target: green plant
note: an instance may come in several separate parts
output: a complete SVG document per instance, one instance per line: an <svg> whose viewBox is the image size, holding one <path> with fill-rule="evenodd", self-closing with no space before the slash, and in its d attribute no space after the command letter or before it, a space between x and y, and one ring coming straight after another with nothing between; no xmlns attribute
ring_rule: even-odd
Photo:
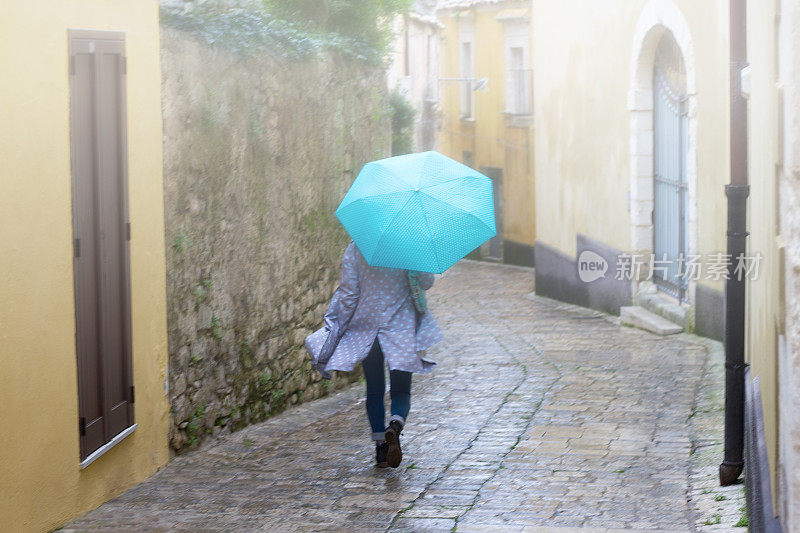
<svg viewBox="0 0 800 533"><path fill-rule="evenodd" d="M736 527L748 527L749 525L749 521L748 517L746 513L743 513L740 517L739 521L733 526Z"/></svg>
<svg viewBox="0 0 800 533"><path fill-rule="evenodd" d="M412 0L264 0L265 5L269 11L314 33L324 32L344 38L358 41L382 57L388 51L393 37L391 26L394 15L408 13Z"/></svg>
<svg viewBox="0 0 800 533"><path fill-rule="evenodd" d="M195 295L196 303L199 304L206 300L208 293L209 289L212 287L213 283L210 279L206 278L201 280L199 286L195 288L194 295Z"/></svg>
<svg viewBox="0 0 800 533"><path fill-rule="evenodd" d="M326 392L326 395L329 391L330 387L330 380L323 380L322 383L322 388L325 394Z"/></svg>
<svg viewBox="0 0 800 533"><path fill-rule="evenodd" d="M727 496L726 496L722 494L719 494L714 497L715 501L724 501L728 499Z"/></svg>
<svg viewBox="0 0 800 533"><path fill-rule="evenodd" d="M211 44L224 46L236 53L250 55L265 52L282 58L298 60L315 57L326 50L333 50L355 59L375 65L381 63L392 41L391 22L396 14L407 12L411 0L264 0L261 5L253 3L245 7L232 7L223 2L194 3L189 11L181 7L161 6L160 20L163 24L192 33Z"/></svg>
<svg viewBox="0 0 800 533"><path fill-rule="evenodd" d="M392 156L407 154L413 151L413 134L415 110L407 98L400 91L395 90L390 95L389 102L392 127Z"/></svg>
<svg viewBox="0 0 800 533"><path fill-rule="evenodd" d="M193 447L197 445L199 439L198 435L200 430L200 426L197 420L192 419L187 426L187 439L189 446Z"/></svg>
<svg viewBox="0 0 800 533"><path fill-rule="evenodd" d="M203 287L199 286L196 288L194 293L196 302L198 304L202 303L206 299L207 295L207 292Z"/></svg>
<svg viewBox="0 0 800 533"><path fill-rule="evenodd" d="M262 390L266 391L272 388L272 381L271 376L267 371L259 376L258 380L258 384Z"/></svg>
<svg viewBox="0 0 800 533"><path fill-rule="evenodd" d="M205 414L205 404L197 407L190 417L186 428L187 436L187 441L189 446L193 447L197 445L199 441L199 436L201 432L201 427L198 419Z"/></svg>
<svg viewBox="0 0 800 533"><path fill-rule="evenodd" d="M196 364L199 362L199 358L197 354L193 354L191 359L192 363Z"/></svg>
<svg viewBox="0 0 800 533"><path fill-rule="evenodd" d="M221 324L219 318L215 315L213 315L210 327L211 335L218 341L222 339L222 329Z"/></svg>
<svg viewBox="0 0 800 533"><path fill-rule="evenodd" d="M242 442L243 446L244 446L248 448L252 447L255 443L250 437L246 436L245 435Z"/></svg>
<svg viewBox="0 0 800 533"><path fill-rule="evenodd" d="M285 399L286 393L283 389L279 388L272 391L272 400L274 404L278 405L282 405Z"/></svg>
<svg viewBox="0 0 800 533"><path fill-rule="evenodd" d="M182 231L173 237L172 245L173 249L178 253L182 253L187 247L192 245L191 239Z"/></svg>

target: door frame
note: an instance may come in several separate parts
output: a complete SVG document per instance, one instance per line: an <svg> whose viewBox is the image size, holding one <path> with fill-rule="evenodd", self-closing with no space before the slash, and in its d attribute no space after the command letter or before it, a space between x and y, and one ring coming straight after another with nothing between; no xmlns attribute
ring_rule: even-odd
<svg viewBox="0 0 800 533"><path fill-rule="evenodd" d="M649 260L653 253L653 222L652 215L654 206L653 149L653 71L656 48L665 31L671 32L682 56L686 73L686 109L688 121L686 160L686 178L688 193L688 204L686 208L687 246L689 255L695 254L697 249L697 136L696 74L693 43L687 22L673 0L650 0L642 10L635 26L630 61L630 87L628 97L628 109L630 113L630 189L629 204L631 235L631 254ZM690 279L685 296L690 302L694 301L696 283ZM639 279L633 280L633 293L637 293L638 285L646 280L647 270L642 268Z"/></svg>

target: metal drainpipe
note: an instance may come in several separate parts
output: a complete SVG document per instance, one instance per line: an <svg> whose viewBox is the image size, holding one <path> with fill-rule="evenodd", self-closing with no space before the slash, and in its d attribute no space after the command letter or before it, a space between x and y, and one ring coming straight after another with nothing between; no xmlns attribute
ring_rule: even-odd
<svg viewBox="0 0 800 533"><path fill-rule="evenodd" d="M725 285L725 424L724 459L719 468L719 479L722 486L733 484L741 475L743 468L744 412L744 373L746 366L744 355L745 325L745 279L736 279L734 272L737 257L746 253L746 211L749 192L747 165L748 146L747 137L747 103L741 91L741 71L746 65L746 0L730 0L730 182L725 189L728 202L727 252L731 259L728 269L728 278Z"/></svg>

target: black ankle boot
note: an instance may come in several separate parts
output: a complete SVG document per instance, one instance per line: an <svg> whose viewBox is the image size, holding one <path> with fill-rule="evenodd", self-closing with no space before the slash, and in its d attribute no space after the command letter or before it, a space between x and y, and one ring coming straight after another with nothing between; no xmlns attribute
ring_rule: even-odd
<svg viewBox="0 0 800 533"><path fill-rule="evenodd" d="M385 439L388 446L386 457L387 462L390 467L394 468L398 467L402 460L402 453L399 436L403 428L403 424L396 420L392 420L385 432Z"/></svg>
<svg viewBox="0 0 800 533"><path fill-rule="evenodd" d="M378 444L376 442L376 466L379 467L384 468L389 466L387 462L387 453L390 446L385 442Z"/></svg>

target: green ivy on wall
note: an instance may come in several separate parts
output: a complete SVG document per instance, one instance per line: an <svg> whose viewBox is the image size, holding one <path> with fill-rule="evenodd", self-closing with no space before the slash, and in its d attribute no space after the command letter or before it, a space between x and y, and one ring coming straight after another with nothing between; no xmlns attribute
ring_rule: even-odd
<svg viewBox="0 0 800 533"><path fill-rule="evenodd" d="M161 6L161 22L168 26L195 34L210 44L218 44L242 55L248 55L265 52L281 58L299 60L313 58L326 51L335 51L354 59L378 66L384 59L393 38L390 23L395 15L407 12L411 0L265 0L245 7L230 7L221 2L194 2L180 8Z"/></svg>

